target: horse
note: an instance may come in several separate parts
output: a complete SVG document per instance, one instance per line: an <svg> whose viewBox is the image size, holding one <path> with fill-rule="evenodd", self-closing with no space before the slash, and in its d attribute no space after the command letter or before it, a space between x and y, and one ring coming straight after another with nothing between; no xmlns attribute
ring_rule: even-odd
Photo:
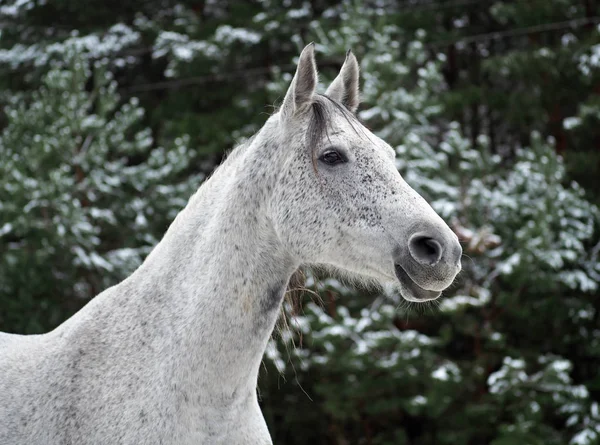
<svg viewBox="0 0 600 445"><path fill-rule="evenodd" d="M434 300L452 283L461 268L462 249L455 234L420 195L404 181L395 166L395 150L361 124L355 114L359 105L359 64L350 50L339 72L324 94L319 94L313 43L302 50L294 76L281 106L252 138L237 147L198 189L139 268L122 282L105 290L55 330L41 335L0 334L0 445L126 444L179 445L268 445L273 443L258 403L256 387L262 357L278 317L289 280L304 265L323 266L358 279L394 287L405 300L420 302Z"/></svg>

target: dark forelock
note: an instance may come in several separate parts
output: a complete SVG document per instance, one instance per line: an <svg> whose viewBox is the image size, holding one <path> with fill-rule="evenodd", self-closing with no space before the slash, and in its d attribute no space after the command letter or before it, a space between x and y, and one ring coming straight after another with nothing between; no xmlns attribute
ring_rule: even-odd
<svg viewBox="0 0 600 445"><path fill-rule="evenodd" d="M314 156L320 143L328 136L328 129L331 124L332 117L337 113L341 114L358 134L361 125L356 116L343 105L325 95L316 95L311 105L312 113L308 127L306 138L309 148Z"/></svg>

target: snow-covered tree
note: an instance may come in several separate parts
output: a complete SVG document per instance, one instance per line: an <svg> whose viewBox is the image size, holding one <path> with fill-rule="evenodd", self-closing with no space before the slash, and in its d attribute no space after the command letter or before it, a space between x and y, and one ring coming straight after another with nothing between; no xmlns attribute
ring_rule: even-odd
<svg viewBox="0 0 600 445"><path fill-rule="evenodd" d="M368 126L397 149L399 171L452 226L462 240L465 254L460 282L445 293L438 308L424 311L403 309L402 301L385 299L372 292L352 292L335 281L326 280L315 288L324 298L323 306L307 301L287 306L290 329L268 348L264 404L274 424L290 428L311 423L313 430L297 442L282 433L285 443L298 443L326 436L331 443L426 444L486 443L501 444L593 444L600 440L597 407L593 401L594 371L577 362L583 354L597 364L600 357L597 347L600 331L594 327L598 305L592 297L600 282L597 237L600 214L578 185L567 180L564 164L553 148L553 142L534 132L531 145L505 157L491 152L486 135L478 137L475 145L463 135L459 124L444 120L443 94L447 88L441 70L446 56L428 57L424 48L425 30L411 36L355 3L337 12L345 19L344 26L331 31L325 24L313 23L315 39L325 58L350 46L359 54L363 75L363 104L360 116ZM302 403L302 412L316 408L320 413L287 420L283 414L289 403ZM296 392L278 405L283 379L289 382L285 390ZM295 402L305 391L315 402ZM276 91L284 82L275 82L272 87Z"/></svg>
<svg viewBox="0 0 600 445"><path fill-rule="evenodd" d="M1 322L4 329L19 332L37 332L44 329L44 323L57 323L106 287L124 278L134 270L159 239L201 178L185 175L190 157L187 138L183 135L169 147L154 147L151 131L139 125L144 112L135 98L122 103L117 92L117 85L110 73L101 67L91 68L73 47L68 53L68 60L44 75L42 87L30 94L20 93L8 95L5 112L8 122L0 137L0 280Z"/></svg>
<svg viewBox="0 0 600 445"><path fill-rule="evenodd" d="M203 177L238 140L253 134L280 100L292 76L294 58L305 43L316 41L323 85L336 75L346 50L352 48L361 61L363 103L359 117L397 150L399 170L451 225L464 242L463 274L437 305L420 309L374 290L352 291L334 279L310 274L306 285L321 294L322 304L309 298L286 304L289 328L269 345L260 386L263 408L276 443L385 444L599 444L598 371L600 364L599 243L598 204L598 97L600 33L594 18L600 13L598 2L554 0L543 2L399 1L303 0L135 2L71 1L8 0L0 4L0 230L0 330L37 333L57 325L98 291L125 276L140 262ZM571 178L580 180L588 195Z"/></svg>

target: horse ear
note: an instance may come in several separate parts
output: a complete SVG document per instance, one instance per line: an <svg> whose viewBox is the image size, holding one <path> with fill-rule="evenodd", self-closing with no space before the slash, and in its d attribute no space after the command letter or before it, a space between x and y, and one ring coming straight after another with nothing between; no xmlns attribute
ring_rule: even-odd
<svg viewBox="0 0 600 445"><path fill-rule="evenodd" d="M318 76L314 54L314 43L310 43L303 50L300 55L296 71L289 88L285 96L281 109L281 116L284 121L288 119L311 103L318 83Z"/></svg>
<svg viewBox="0 0 600 445"><path fill-rule="evenodd" d="M345 60L338 75L330 85L325 94L331 98L343 104L350 112L355 113L359 105L360 100L359 95L359 66L356 58L352 52L348 50Z"/></svg>

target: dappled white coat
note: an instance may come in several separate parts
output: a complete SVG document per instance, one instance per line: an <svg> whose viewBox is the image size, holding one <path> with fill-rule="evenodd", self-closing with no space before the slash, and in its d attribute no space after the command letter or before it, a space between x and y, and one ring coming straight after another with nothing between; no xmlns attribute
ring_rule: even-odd
<svg viewBox="0 0 600 445"><path fill-rule="evenodd" d="M315 94L317 79L312 44L300 56L298 69L279 113L273 115L255 137L237 149L196 193L140 268L124 281L100 294L70 319L49 334L28 336L0 334L0 445L209 444L271 444L270 436L258 405L256 388L259 366L280 309L288 281L301 264L324 264L383 283L396 282L403 297L414 300L435 299L453 280L460 267L460 249L455 236L420 196L407 186L394 167L393 150L352 118L358 104L358 64L350 52L338 77L326 93L331 99ZM414 243L415 233L429 233L444 250L433 254ZM315 123L316 102L326 114L327 134L320 135ZM342 162L332 162L332 150L342 157Z"/></svg>

